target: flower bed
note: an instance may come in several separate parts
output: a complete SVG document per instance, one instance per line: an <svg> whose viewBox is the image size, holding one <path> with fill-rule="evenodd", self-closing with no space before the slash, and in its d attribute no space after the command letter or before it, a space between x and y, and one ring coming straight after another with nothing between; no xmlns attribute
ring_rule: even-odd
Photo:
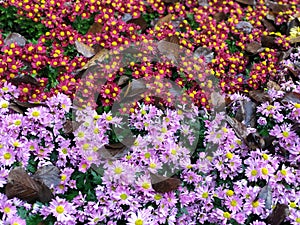
<svg viewBox="0 0 300 225"><path fill-rule="evenodd" d="M300 145L300 115L299 50L300 36L299 1L239 0L234 1L150 0L143 1L127 0L84 1L6 0L0 4L0 122L0 190L1 224L28 224L32 225L65 224L131 224L135 225L158 224L242 224L260 225L300 224Z"/></svg>

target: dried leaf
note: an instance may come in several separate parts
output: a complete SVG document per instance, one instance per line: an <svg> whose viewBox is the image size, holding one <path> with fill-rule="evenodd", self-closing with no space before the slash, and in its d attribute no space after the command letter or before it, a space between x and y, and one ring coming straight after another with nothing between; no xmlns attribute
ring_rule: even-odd
<svg viewBox="0 0 300 225"><path fill-rule="evenodd" d="M247 127L255 127L256 125L256 108L257 104L251 101L242 101L241 104L242 120Z"/></svg>
<svg viewBox="0 0 300 225"><path fill-rule="evenodd" d="M173 14L169 14L159 19L155 26L155 27L159 27L163 25L165 23L169 23L172 19L174 15Z"/></svg>
<svg viewBox="0 0 300 225"><path fill-rule="evenodd" d="M8 108L18 113L23 114L24 112L17 104L12 102L13 103L10 103Z"/></svg>
<svg viewBox="0 0 300 225"><path fill-rule="evenodd" d="M265 3L268 8L274 13L284 12L285 11L289 9L290 5L284 4L278 4L277 2L269 1L271 0L266 0Z"/></svg>
<svg viewBox="0 0 300 225"><path fill-rule="evenodd" d="M300 36L293 38L290 39L290 42L291 44L298 43L300 42Z"/></svg>
<svg viewBox="0 0 300 225"><path fill-rule="evenodd" d="M289 209L288 205L284 204L277 204L273 211L272 212L266 219L267 223L271 225L280 225L285 219L289 214Z"/></svg>
<svg viewBox="0 0 300 225"><path fill-rule="evenodd" d="M131 101L135 98L141 98L141 94L145 93L147 89L145 83L141 80L133 79L131 83L130 81L129 84L126 89L124 93L121 93L121 97L122 101Z"/></svg>
<svg viewBox="0 0 300 225"><path fill-rule="evenodd" d="M236 29L240 30L241 31L246 34L250 34L253 28L253 26L251 25L252 24L246 21L241 21L236 25Z"/></svg>
<svg viewBox="0 0 300 225"><path fill-rule="evenodd" d="M163 39L165 41L175 44L179 45L180 43L179 37L175 35L171 36L169 36Z"/></svg>
<svg viewBox="0 0 300 225"><path fill-rule="evenodd" d="M236 0L237 2L247 5L251 5L252 6L256 5L256 1L254 0Z"/></svg>
<svg viewBox="0 0 300 225"><path fill-rule="evenodd" d="M103 25L97 22L96 22L92 24L89 29L87 33L97 34L102 32Z"/></svg>
<svg viewBox="0 0 300 225"><path fill-rule="evenodd" d="M162 40L157 43L158 50L159 50L161 54L165 55L168 59L176 63L178 62L179 58L179 56L180 46L176 44L163 40Z"/></svg>
<svg viewBox="0 0 300 225"><path fill-rule="evenodd" d="M275 41L276 39L276 37L272 36L264 36L264 34L261 38L261 43L263 47L274 48L278 48L278 46Z"/></svg>
<svg viewBox="0 0 300 225"><path fill-rule="evenodd" d="M95 50L91 47L85 44L80 42L77 40L76 39L75 44L76 50L80 53L85 57L89 58L95 55Z"/></svg>
<svg viewBox="0 0 300 225"><path fill-rule="evenodd" d="M288 35L290 35L290 33L291 29L295 27L299 27L300 26L300 22L299 22L298 18L296 18L292 19L290 22L289 20L287 27L288 25L286 33Z"/></svg>
<svg viewBox="0 0 300 225"><path fill-rule="evenodd" d="M226 14L223 12L218 12L214 14L213 17L216 21L218 23L224 20L226 20Z"/></svg>
<svg viewBox="0 0 300 225"><path fill-rule="evenodd" d="M254 91L249 91L249 96L255 101L259 103L270 102L272 101L271 97L266 92L262 90L252 90Z"/></svg>
<svg viewBox="0 0 300 225"><path fill-rule="evenodd" d="M130 148L119 142L119 143L110 144L106 145L103 147L99 149L99 153L101 158L106 159L118 159L126 155L130 150Z"/></svg>
<svg viewBox="0 0 300 225"><path fill-rule="evenodd" d="M297 103L300 104L300 94L295 92L289 92L288 94L287 92L281 101L282 103L287 104L291 102L293 103Z"/></svg>
<svg viewBox="0 0 300 225"><path fill-rule="evenodd" d="M201 58L199 57L204 56L205 61L208 63L212 61L214 57L214 53L211 49L204 47L199 47L195 50L194 55L195 58Z"/></svg>
<svg viewBox="0 0 300 225"><path fill-rule="evenodd" d="M268 184L266 184L260 191L257 196L255 201L258 201L256 200L261 199L265 201L265 208L267 209L271 209L272 205L272 190L270 185Z"/></svg>
<svg viewBox="0 0 300 225"><path fill-rule="evenodd" d="M141 27L139 28L143 31L145 31L148 26L148 25L144 18L142 16L140 17L135 19L131 19L128 21L126 22L128 23L132 23L137 25Z"/></svg>
<svg viewBox="0 0 300 225"><path fill-rule="evenodd" d="M240 122L238 121L234 118L232 118L227 115L226 116L225 118L227 122L234 130L237 137L245 141L248 135L248 131L246 126Z"/></svg>
<svg viewBox="0 0 300 225"><path fill-rule="evenodd" d="M44 203L49 202L53 197L53 195L51 191L47 186L40 182L35 180L29 176L23 168L19 167L18 167L11 170L8 176L8 182L5 188L5 193L9 199L10 198L16 197L22 200L24 200L30 203L32 203L38 200Z"/></svg>
<svg viewBox="0 0 300 225"><path fill-rule="evenodd" d="M26 41L27 41L23 36L17 33L12 33L10 34L6 37L4 41L4 45L7 46L11 44L12 43L16 43L18 46L23 47L26 45Z"/></svg>
<svg viewBox="0 0 300 225"><path fill-rule="evenodd" d="M219 92L213 91L211 94L211 95L212 109L214 109L214 111L219 112L224 111L226 106L224 95L223 97Z"/></svg>
<svg viewBox="0 0 300 225"><path fill-rule="evenodd" d="M12 84L17 85L15 86L22 84L22 83L31 84L36 86L40 86L40 85L39 81L35 78L29 75L20 75L13 78L10 80Z"/></svg>
<svg viewBox="0 0 300 225"><path fill-rule="evenodd" d="M261 48L262 47L261 43L255 41L253 42L252 42L246 45L246 49L245 50L250 53L255 54L257 54Z"/></svg>
<svg viewBox="0 0 300 225"><path fill-rule="evenodd" d="M106 49L103 49L101 50L92 58L86 63L86 65L76 72L80 72L80 71L88 69L90 67L95 66L102 61L103 61L108 54L110 52Z"/></svg>
<svg viewBox="0 0 300 225"><path fill-rule="evenodd" d="M130 78L128 76L124 75L122 75L119 79L119 80L117 84L119 86L121 86L125 84L129 81Z"/></svg>
<svg viewBox="0 0 300 225"><path fill-rule="evenodd" d="M259 133L255 132L256 133L250 133L246 138L245 142L249 148L254 150L258 148L261 149L263 149L265 147L265 143L264 139Z"/></svg>
<svg viewBox="0 0 300 225"><path fill-rule="evenodd" d="M151 183L152 187L156 192L161 193L165 193L169 192L174 191L179 187L181 183L180 179L176 178L170 178L163 176L151 173L150 172L151 179Z"/></svg>
<svg viewBox="0 0 300 225"><path fill-rule="evenodd" d="M274 25L266 19L262 19L262 22L266 29L270 32L276 32L276 29Z"/></svg>
<svg viewBox="0 0 300 225"><path fill-rule="evenodd" d="M245 125L234 118L232 118L226 115L226 118L225 118L228 123L234 130L237 137L244 141L245 144L251 149L255 150L256 148L260 148L262 149L265 145L264 140L257 132L253 133L249 133L247 129L246 125Z"/></svg>
<svg viewBox="0 0 300 225"><path fill-rule="evenodd" d="M162 0L162 2L167 3L176 3L181 1L179 0Z"/></svg>
<svg viewBox="0 0 300 225"><path fill-rule="evenodd" d="M20 109L25 109L22 111L26 111L27 108L31 108L43 106L41 107L49 107L44 103L37 103L23 102L19 101L15 99L14 98L13 103L14 103L20 107L22 108Z"/></svg>
<svg viewBox="0 0 300 225"><path fill-rule="evenodd" d="M60 180L61 180L60 176L60 172L58 168L56 166L52 165L45 165L36 171L32 177L34 179L39 181L44 184L49 188L50 188L53 186L51 185L56 186L60 184Z"/></svg>
<svg viewBox="0 0 300 225"><path fill-rule="evenodd" d="M277 91L281 90L281 89L280 85L273 81L269 80L267 83L267 88L269 89L273 89Z"/></svg>

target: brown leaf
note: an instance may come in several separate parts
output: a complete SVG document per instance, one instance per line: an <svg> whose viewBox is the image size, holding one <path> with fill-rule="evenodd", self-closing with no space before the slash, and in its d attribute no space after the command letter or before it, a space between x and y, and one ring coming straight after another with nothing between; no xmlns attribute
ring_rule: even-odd
<svg viewBox="0 0 300 225"><path fill-rule="evenodd" d="M264 140L257 132L248 134L248 131L246 125L245 125L234 118L232 118L226 115L226 118L225 118L228 123L234 130L237 137L244 141L244 142L250 149L263 148L265 145Z"/></svg>
<svg viewBox="0 0 300 225"><path fill-rule="evenodd" d="M268 183L262 188L261 189L256 198L254 201L258 201L256 200L261 199L265 201L265 208L267 209L271 209L272 205L272 191L271 187Z"/></svg>
<svg viewBox="0 0 300 225"><path fill-rule="evenodd" d="M271 97L266 92L262 90L252 90L254 91L249 91L249 95L251 99L252 98L255 101L259 103L262 103L267 101L270 102L272 101Z"/></svg>
<svg viewBox="0 0 300 225"><path fill-rule="evenodd" d="M288 25L286 33L287 35L291 35L290 34L291 29L295 27L299 27L300 25L299 19L297 18L296 18L292 19L292 20L288 22Z"/></svg>
<svg viewBox="0 0 300 225"><path fill-rule="evenodd" d="M196 58L200 58L202 56L204 57L205 61L206 62L208 63L212 61L214 57L214 53L211 49L204 47L198 47L194 52L194 57Z"/></svg>
<svg viewBox="0 0 300 225"><path fill-rule="evenodd" d="M262 19L262 22L266 29L270 32L276 32L276 29L274 25L266 19Z"/></svg>
<svg viewBox="0 0 300 225"><path fill-rule="evenodd" d="M289 209L288 205L284 204L277 204L272 212L266 219L267 223L271 225L280 225L285 219L289 214Z"/></svg>
<svg viewBox="0 0 300 225"><path fill-rule="evenodd" d="M11 170L8 176L8 182L5 188L5 193L9 199L10 198L16 197L22 200L24 200L30 203L32 203L38 200L44 203L49 202L53 197L53 195L50 189L45 185L44 184L37 181L30 177L24 169L20 167L18 167Z"/></svg>
<svg viewBox="0 0 300 225"><path fill-rule="evenodd" d="M159 27L163 25L165 23L169 23L172 19L174 15L173 14L169 14L159 19L157 23L156 22L155 27Z"/></svg>
<svg viewBox="0 0 300 225"><path fill-rule="evenodd" d="M108 54L110 52L106 49L103 49L101 50L92 58L87 62L85 66L78 70L77 72L81 72L80 71L88 69L90 67L95 66L102 61L103 61Z"/></svg>
<svg viewBox="0 0 300 225"><path fill-rule="evenodd" d="M245 141L248 135L248 131L246 126L240 122L236 120L237 119L231 117L227 115L226 114L225 120L226 118L227 123L233 128L238 138L239 138Z"/></svg>
<svg viewBox="0 0 300 225"><path fill-rule="evenodd" d="M12 43L16 43L18 46L23 47L26 45L26 41L27 41L23 36L17 33L12 33L10 34L6 37L4 41L4 45L7 46L11 44Z"/></svg>
<svg viewBox="0 0 300 225"><path fill-rule="evenodd" d="M164 55L170 60L176 63L179 61L179 56L180 46L176 44L163 40L162 40L158 42L157 46L160 53Z"/></svg>
<svg viewBox="0 0 300 225"><path fill-rule="evenodd" d="M87 33L97 34L102 32L103 25L97 22L96 22L92 24L89 29Z"/></svg>
<svg viewBox="0 0 300 225"><path fill-rule="evenodd" d="M16 86L23 83L30 84L37 86L41 86L40 85L39 81L35 78L29 75L20 75L13 78L10 80L12 84L16 85Z"/></svg>
<svg viewBox="0 0 300 225"><path fill-rule="evenodd" d="M151 173L150 172L151 179L151 183L152 187L156 192L161 193L165 193L169 192L174 191L180 186L181 182L181 180L177 178L170 178L163 176Z"/></svg>
<svg viewBox="0 0 300 225"><path fill-rule="evenodd" d="M110 144L106 145L103 147L99 149L99 153L101 157L101 158L108 159L118 159L126 155L130 150L130 148L119 142L119 143Z"/></svg>
<svg viewBox="0 0 300 225"><path fill-rule="evenodd" d="M226 20L226 14L223 12L218 12L214 14L213 17L216 21L218 23L224 20Z"/></svg>
<svg viewBox="0 0 300 225"><path fill-rule="evenodd" d="M66 134L70 134L77 130L81 124L79 122L70 120L67 119L63 126L64 133Z"/></svg>
<svg viewBox="0 0 300 225"><path fill-rule="evenodd" d="M173 36L168 36L165 38L163 40L171 43L179 45L180 43L179 37L175 35L171 35Z"/></svg>
<svg viewBox="0 0 300 225"><path fill-rule="evenodd" d="M291 44L298 43L300 42L300 36L293 38L290 39L290 42Z"/></svg>
<svg viewBox="0 0 300 225"><path fill-rule="evenodd" d="M274 48L278 48L278 45L275 43L276 37L272 36L264 36L264 34L261 38L261 43L263 47Z"/></svg>
<svg viewBox="0 0 300 225"><path fill-rule="evenodd" d="M284 4L278 4L277 2L269 1L271 0L266 0L265 3L268 8L274 13L284 12L285 11L289 9L290 5Z"/></svg>
<svg viewBox="0 0 300 225"><path fill-rule="evenodd" d="M253 42L252 42L246 45L246 49L245 50L250 53L255 54L257 54L261 48L262 47L261 43L255 41Z"/></svg>
<svg viewBox="0 0 300 225"><path fill-rule="evenodd" d="M179 0L162 0L162 2L167 3L176 3L181 1Z"/></svg>
<svg viewBox="0 0 300 225"><path fill-rule="evenodd" d="M45 107L49 107L44 103L37 103L23 102L19 101L15 99L14 98L13 103L14 103L20 107L22 107L20 108L24 111L26 111L27 108L32 108L41 106Z"/></svg>
<svg viewBox="0 0 300 225"><path fill-rule="evenodd" d="M95 55L95 50L91 47L85 44L80 42L77 40L76 39L75 44L76 50L84 56L88 58L89 58Z"/></svg>
<svg viewBox="0 0 300 225"><path fill-rule="evenodd" d="M237 2L247 5L251 5L252 6L256 5L256 1L254 0L236 0Z"/></svg>
<svg viewBox="0 0 300 225"><path fill-rule="evenodd" d="M120 86L124 85L125 84L129 81L130 78L128 76L124 75L122 75L119 79L117 85Z"/></svg>
<svg viewBox="0 0 300 225"><path fill-rule="evenodd" d="M265 141L263 137L260 137L262 136L258 133L256 132L254 133L250 133L246 138L246 140L244 140L246 144L249 148L254 150L258 148L261 149L263 149L265 146Z"/></svg>
<svg viewBox="0 0 300 225"><path fill-rule="evenodd" d="M270 79L267 83L267 88L270 89L275 89L277 91L281 90L281 89L280 85L275 82L271 80Z"/></svg>
<svg viewBox="0 0 300 225"><path fill-rule="evenodd" d="M131 19L128 21L126 22L128 23L132 23L140 26L140 29L143 31L145 31L148 25L144 18L142 16L140 17L135 19Z"/></svg>
<svg viewBox="0 0 300 225"><path fill-rule="evenodd" d="M53 184L53 186L57 186L60 182L61 178L60 177L60 173L59 169L55 166L51 164L52 165L46 165L37 170L32 177L34 179L39 181L44 184L50 189Z"/></svg>
<svg viewBox="0 0 300 225"><path fill-rule="evenodd" d="M241 122L244 121L244 124L248 127L255 127L256 125L256 108L257 104L251 101L251 100L249 101L241 101L240 104L241 106L237 113L237 114L239 113L241 114L240 117L239 121Z"/></svg>
<svg viewBox="0 0 300 225"><path fill-rule="evenodd" d="M124 102L132 102L137 101L141 99L141 94L145 93L147 90L145 83L141 80L133 79L131 83L130 81L129 84L125 88L124 92L122 89L121 96L121 101Z"/></svg>
<svg viewBox="0 0 300 225"><path fill-rule="evenodd" d="M295 92L289 92L288 94L287 92L281 101L282 103L287 104L290 102L296 103L300 104L300 94Z"/></svg>
<svg viewBox="0 0 300 225"><path fill-rule="evenodd" d="M24 112L17 104L12 102L13 103L10 103L8 108L18 113L23 114Z"/></svg>

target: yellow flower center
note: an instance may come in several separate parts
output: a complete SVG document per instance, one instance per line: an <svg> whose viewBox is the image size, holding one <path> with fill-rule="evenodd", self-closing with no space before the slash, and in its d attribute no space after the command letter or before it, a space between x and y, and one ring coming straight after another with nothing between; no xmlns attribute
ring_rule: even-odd
<svg viewBox="0 0 300 225"><path fill-rule="evenodd" d="M11 209L9 207L5 207L4 210L4 211L6 214L10 213Z"/></svg>
<svg viewBox="0 0 300 225"><path fill-rule="evenodd" d="M264 160L268 160L269 156L268 155L264 153L263 155L262 153L262 156Z"/></svg>
<svg viewBox="0 0 300 225"><path fill-rule="evenodd" d="M9 160L11 158L11 154L7 152L7 153L4 154L4 158L5 160Z"/></svg>
<svg viewBox="0 0 300 225"><path fill-rule="evenodd" d="M138 219L135 221L135 225L143 225L143 220L139 219Z"/></svg>
<svg viewBox="0 0 300 225"><path fill-rule="evenodd" d="M155 200L159 200L163 197L159 194L155 194L154 198Z"/></svg>
<svg viewBox="0 0 300 225"><path fill-rule="evenodd" d="M252 176L256 176L257 174L257 170L252 170L251 173Z"/></svg>
<svg viewBox="0 0 300 225"><path fill-rule="evenodd" d="M282 170L280 171L283 176L286 176L287 175L287 171L286 170Z"/></svg>
<svg viewBox="0 0 300 225"><path fill-rule="evenodd" d="M147 152L144 154L144 156L147 160L148 159L151 157L151 153Z"/></svg>
<svg viewBox="0 0 300 225"><path fill-rule="evenodd" d="M21 120L17 119L19 120L15 120L14 123L14 125L18 126L21 125Z"/></svg>
<svg viewBox="0 0 300 225"><path fill-rule="evenodd" d="M106 120L109 121L110 121L114 118L111 116L106 116Z"/></svg>
<svg viewBox="0 0 300 225"><path fill-rule="evenodd" d="M226 193L226 195L230 197L234 195L234 191L230 190L227 190Z"/></svg>
<svg viewBox="0 0 300 225"><path fill-rule="evenodd" d="M262 168L262 174L264 175L268 175L268 169L266 168Z"/></svg>
<svg viewBox="0 0 300 225"><path fill-rule="evenodd" d="M142 187L145 189L149 189L151 185L149 185L151 184L147 182L143 182Z"/></svg>
<svg viewBox="0 0 300 225"><path fill-rule="evenodd" d="M121 174L123 171L121 167L116 167L114 170L115 174Z"/></svg>
<svg viewBox="0 0 300 225"><path fill-rule="evenodd" d="M298 109L299 107L300 109L300 103L296 103L295 102L294 107Z"/></svg>
<svg viewBox="0 0 300 225"><path fill-rule="evenodd" d="M224 212L223 215L224 218L229 219L231 218L231 214L228 212Z"/></svg>
<svg viewBox="0 0 300 225"><path fill-rule="evenodd" d="M266 109L269 111L275 107L272 105L268 105Z"/></svg>
<svg viewBox="0 0 300 225"><path fill-rule="evenodd" d="M289 138L289 132L285 131L284 132L283 130L282 135L287 138L288 136Z"/></svg>
<svg viewBox="0 0 300 225"><path fill-rule="evenodd" d="M297 206L298 205L294 202L290 202L289 206L292 208L296 208Z"/></svg>
<svg viewBox="0 0 300 225"><path fill-rule="evenodd" d="M298 223L300 223L300 218L296 218L295 222L296 221Z"/></svg>
<svg viewBox="0 0 300 225"><path fill-rule="evenodd" d="M56 207L56 212L60 214L62 214L64 211L64 207L61 205L60 205Z"/></svg>
<svg viewBox="0 0 300 225"><path fill-rule="evenodd" d="M230 203L230 205L234 207L237 206L237 201L236 200L232 200Z"/></svg>
<svg viewBox="0 0 300 225"><path fill-rule="evenodd" d="M120 195L120 197L122 200L126 200L127 199L127 195L124 193Z"/></svg>
<svg viewBox="0 0 300 225"><path fill-rule="evenodd" d="M203 198L208 198L209 194L208 196L208 192L204 192L202 195Z"/></svg>
<svg viewBox="0 0 300 225"><path fill-rule="evenodd" d="M259 206L259 201L256 201L252 202L253 209L254 208L255 208Z"/></svg>
<svg viewBox="0 0 300 225"><path fill-rule="evenodd" d="M229 152L227 154L226 152L226 156L228 159L232 159L233 158L233 154Z"/></svg>
<svg viewBox="0 0 300 225"><path fill-rule="evenodd" d="M32 114L33 117L39 117L40 113L39 111L33 111Z"/></svg>

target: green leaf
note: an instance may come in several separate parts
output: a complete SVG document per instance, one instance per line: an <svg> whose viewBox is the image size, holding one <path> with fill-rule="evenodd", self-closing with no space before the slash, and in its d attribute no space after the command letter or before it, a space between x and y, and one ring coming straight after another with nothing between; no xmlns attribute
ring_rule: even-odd
<svg viewBox="0 0 300 225"><path fill-rule="evenodd" d="M35 214L33 215L32 215L26 219L26 225L36 225L42 221L43 221L43 218L39 215Z"/></svg>

